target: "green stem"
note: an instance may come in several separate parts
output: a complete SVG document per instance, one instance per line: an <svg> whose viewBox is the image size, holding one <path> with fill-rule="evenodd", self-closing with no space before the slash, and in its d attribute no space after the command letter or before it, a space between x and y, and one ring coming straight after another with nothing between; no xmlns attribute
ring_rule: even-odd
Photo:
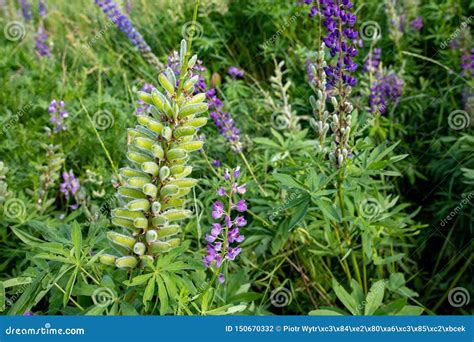
<svg viewBox="0 0 474 342"><path fill-rule="evenodd" d="M265 191L256 178L251 167L248 162L245 156L242 152L239 152L239 154L244 162L252 177L256 183L261 192L264 196L268 196L267 195Z"/></svg>

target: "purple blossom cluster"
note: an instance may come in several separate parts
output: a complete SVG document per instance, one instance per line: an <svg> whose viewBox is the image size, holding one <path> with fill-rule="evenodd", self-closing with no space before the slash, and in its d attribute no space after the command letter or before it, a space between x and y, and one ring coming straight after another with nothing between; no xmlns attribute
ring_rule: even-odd
<svg viewBox="0 0 474 342"><path fill-rule="evenodd" d="M63 172L62 175L63 179L63 183L60 184L60 192L63 193L67 201L72 196L70 195L74 195L79 191L80 187L78 180L75 178L74 174L71 169L69 172ZM70 206L73 209L77 209L78 206L79 205L75 204Z"/></svg>
<svg viewBox="0 0 474 342"><path fill-rule="evenodd" d="M49 46L47 43L48 36L45 30L43 25L40 25L36 34L35 41L35 48L37 53L39 57L50 57L51 55L51 51Z"/></svg>
<svg viewBox="0 0 474 342"><path fill-rule="evenodd" d="M384 114L386 111L388 103L395 102L398 98L402 96L403 90L403 80L394 73L393 72L386 74L380 72L376 74L374 84L370 87L369 104L369 112L373 113L377 113Z"/></svg>
<svg viewBox="0 0 474 342"><path fill-rule="evenodd" d="M242 250L239 244L244 241L245 237L240 234L240 228L247 225L246 219L238 214L247 211L247 204L244 198L235 202L235 196L245 194L246 190L246 185L237 183L240 173L240 167L238 167L231 173L227 168L224 173L224 177L227 187L220 187L217 191L217 195L224 201L217 200L212 207L212 218L218 222L213 223L210 233L206 235L205 239L208 243L207 254L203 259L204 265L209 268L214 267L219 271L221 265L224 260L233 261ZM218 279L220 283L224 282L224 276L219 272ZM221 202L228 203L227 207ZM237 215L232 213L237 211Z"/></svg>
<svg viewBox="0 0 474 342"><path fill-rule="evenodd" d="M421 30L423 27L423 18L420 16L418 16L410 22L410 25L413 30L417 31L421 31Z"/></svg>
<svg viewBox="0 0 474 342"><path fill-rule="evenodd" d="M46 6L44 1L40 0L39 0L38 5L38 13L41 18L45 18L47 13L46 10Z"/></svg>
<svg viewBox="0 0 474 342"><path fill-rule="evenodd" d="M237 153L240 153L242 150L242 146L240 142L240 132L238 128L236 128L235 123L230 114L230 113L222 111L223 104L220 100L216 95L216 91L214 88L210 88L206 93L207 97L209 101L209 105L212 110L210 113L210 117L212 118L220 133L230 145L232 150Z"/></svg>
<svg viewBox="0 0 474 342"><path fill-rule="evenodd" d="M114 1L110 0L95 0L96 5L98 5L101 9L120 30L126 35L133 45L137 47L142 54L145 59L153 65L158 68L162 67L161 63L157 60L156 56L152 53L151 49L142 36L134 27L129 18L121 12L118 6Z"/></svg>
<svg viewBox="0 0 474 342"><path fill-rule="evenodd" d="M143 100L139 99L137 104L138 104L136 111L136 114L139 115L149 114L150 112L151 105L147 104ZM141 91L143 92L150 93L156 89L152 84L146 83L142 86Z"/></svg>
<svg viewBox="0 0 474 342"><path fill-rule="evenodd" d="M245 73L244 71L234 66L233 66L228 69L228 75L233 79L243 78Z"/></svg>
<svg viewBox="0 0 474 342"><path fill-rule="evenodd" d="M50 121L54 126L54 133L58 133L59 132L67 129L67 128L64 123L64 119L68 117L68 113L65 109L65 105L64 101L58 101L53 99L49 105L48 110L51 116Z"/></svg>
<svg viewBox="0 0 474 342"><path fill-rule="evenodd" d="M29 0L19 0L20 3L22 15L25 21L31 21L33 17L32 15L31 6Z"/></svg>
<svg viewBox="0 0 474 342"><path fill-rule="evenodd" d="M381 48L375 48L373 51L369 52L369 53L366 58L363 69L364 72L373 74L377 72L379 69L380 62L381 56Z"/></svg>
<svg viewBox="0 0 474 342"><path fill-rule="evenodd" d="M322 40L329 50L332 57L337 56L337 61L335 65L327 65L325 68L329 87L334 87L340 82L345 85L351 86L355 86L358 81L350 74L357 70L358 65L351 59L356 56L358 52L353 43L357 40L358 33L354 28L356 21L356 15L351 13L353 6L350 0L305 0L306 4L314 3L308 16L313 17L318 13L322 16L323 24L329 33Z"/></svg>

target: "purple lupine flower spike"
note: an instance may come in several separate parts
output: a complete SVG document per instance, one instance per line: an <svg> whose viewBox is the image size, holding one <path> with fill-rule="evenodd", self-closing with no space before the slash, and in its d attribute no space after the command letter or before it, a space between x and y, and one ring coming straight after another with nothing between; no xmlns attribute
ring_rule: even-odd
<svg viewBox="0 0 474 342"><path fill-rule="evenodd" d="M33 17L32 15L31 6L29 0L20 0L21 11L24 19L26 21L31 21Z"/></svg>
<svg viewBox="0 0 474 342"><path fill-rule="evenodd" d="M229 68L228 72L229 76L233 79L243 78L245 73L244 71L234 66L233 66Z"/></svg>
<svg viewBox="0 0 474 342"><path fill-rule="evenodd" d="M148 62L159 70L163 69L163 65L152 52L151 49L142 36L134 27L129 18L121 12L119 8L115 2L111 0L95 0L96 5L98 5L101 9L116 25L128 38L134 46L136 46L143 56Z"/></svg>
<svg viewBox="0 0 474 342"><path fill-rule="evenodd" d="M78 180L76 179L72 170L68 171L70 172L63 172L62 175L63 179L63 183L60 184L60 192L63 193L67 201L71 196L72 195L73 196L79 191L80 187ZM74 204L70 206L73 209L77 209L78 205Z"/></svg>
<svg viewBox="0 0 474 342"><path fill-rule="evenodd" d="M47 43L48 36L45 30L43 25L40 25L36 34L35 41L35 48L37 53L39 57L50 57L51 55L51 51L49 46Z"/></svg>
<svg viewBox="0 0 474 342"><path fill-rule="evenodd" d="M380 72L375 75L376 79L370 89L371 92L369 96L369 112L374 113L378 113L382 114L386 113L387 107L389 103L395 102L402 96L403 90L403 80L398 77L395 73L384 74L383 72Z"/></svg>
<svg viewBox="0 0 474 342"><path fill-rule="evenodd" d="M68 113L65 109L65 105L64 101L62 101L52 100L48 108L48 110L51 116L50 121L54 126L54 133L58 133L58 132L66 130L67 128L64 123L64 119L68 117Z"/></svg>
<svg viewBox="0 0 474 342"><path fill-rule="evenodd" d="M364 64L363 71L366 72L374 74L378 69L380 64L381 54L381 48L376 48L368 54Z"/></svg>
<svg viewBox="0 0 474 342"><path fill-rule="evenodd" d="M39 0L38 5L38 14L41 18L45 18L47 13L46 10L46 6L44 1L43 0Z"/></svg>
<svg viewBox="0 0 474 342"><path fill-rule="evenodd" d="M414 20L411 21L410 25L412 29L416 31L420 31L423 27L423 18L421 16L417 16Z"/></svg>
<svg viewBox="0 0 474 342"><path fill-rule="evenodd" d="M245 193L245 191L239 191L236 189L245 189L245 184L238 185L238 178L240 174L240 166L232 172L226 169L224 178L227 189L221 186L218 190L219 197L228 196L224 202L229 204L228 208L224 208L224 205L220 201L216 201L213 206L212 217L216 220L222 221L222 217L224 217L224 224L217 222L213 224L209 234L205 235L205 239L208 243L207 254L203 259L204 265L209 268L216 268L218 272L222 263L224 260L233 261L242 250L238 243L243 242L245 238L240 232L241 227L247 226L247 221L243 216L237 215L233 215L233 211L243 212L247 210L247 206L245 199L241 199L235 203L234 200L237 195ZM218 277L219 283L223 283L225 279L223 274L219 272Z"/></svg>

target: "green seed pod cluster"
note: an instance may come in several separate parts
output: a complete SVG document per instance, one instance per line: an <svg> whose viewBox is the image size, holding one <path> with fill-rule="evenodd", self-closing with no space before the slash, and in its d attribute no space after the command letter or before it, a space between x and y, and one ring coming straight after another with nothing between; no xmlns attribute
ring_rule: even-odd
<svg viewBox="0 0 474 342"><path fill-rule="evenodd" d="M207 118L203 115L208 109L208 105L205 101L206 97L204 93L194 94L194 85L198 79L198 75L192 76L192 69L198 57L194 56L186 62L186 41L181 42L180 69L182 73L182 64L186 63L185 74L183 80L178 80L174 72L169 68L159 75L158 80L164 91L155 90L150 94L143 92L138 93L139 98L153 107L152 115L142 115L137 117L138 125L134 128L129 129L128 148L127 157L133 166L120 169L122 185L118 188L118 195L125 205L112 211L112 223L124 229L123 233L110 231L107 236L116 249L123 254L119 257L108 254L100 256L101 262L108 265L114 265L120 268L133 268L139 266L144 258L152 260L160 254L180 245L180 239L176 237L180 230L179 221L188 218L192 213L184 208L185 198L197 181L189 177L193 168L187 164L191 152L201 149L204 142L196 139L197 130L206 124Z"/></svg>

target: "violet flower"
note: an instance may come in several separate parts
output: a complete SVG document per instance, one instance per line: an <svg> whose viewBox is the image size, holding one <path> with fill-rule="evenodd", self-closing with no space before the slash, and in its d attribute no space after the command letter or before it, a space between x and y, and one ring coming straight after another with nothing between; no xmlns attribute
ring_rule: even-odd
<svg viewBox="0 0 474 342"><path fill-rule="evenodd" d="M138 105L136 110L136 114L138 115L142 115L146 114L150 115L151 105L144 102L143 100L139 99L137 103ZM141 91L143 92L150 93L156 89L152 84L146 83L142 86Z"/></svg>
<svg viewBox="0 0 474 342"><path fill-rule="evenodd" d="M474 77L474 48L471 48L471 50L466 50L462 53L461 58L461 70L462 68L461 75L464 77L468 76L469 77Z"/></svg>
<svg viewBox="0 0 474 342"><path fill-rule="evenodd" d="M51 51L49 46L47 43L48 36L43 26L41 25L40 25L36 34L35 41L35 48L37 53L39 57L50 57L51 55Z"/></svg>
<svg viewBox="0 0 474 342"><path fill-rule="evenodd" d="M96 5L98 5L101 9L122 32L125 33L128 38L134 46L136 46L143 56L151 65L155 66L159 70L163 69L163 65L152 52L151 49L142 36L133 26L133 25L127 16L122 13L117 5L114 1L110 0L95 0Z"/></svg>
<svg viewBox="0 0 474 342"><path fill-rule="evenodd" d="M245 194L245 184L238 184L237 182L240 175L240 168L238 167L231 173L226 169L224 175L225 183L226 187L220 187L217 191L218 197L224 197L224 201L227 205L225 208L221 201L216 201L212 207L212 215L213 219L220 222L213 223L209 234L206 234L205 239L208 243L207 254L203 259L204 265L209 268L215 268L216 272L219 272L222 262L226 260L232 261L243 251L239 245L246 238L240 234L240 227L246 226L247 222L245 218L238 214L247 210L247 205L245 199L241 199L235 202L235 197L239 194ZM218 273L218 281L224 283L224 277L222 273Z"/></svg>
<svg viewBox="0 0 474 342"><path fill-rule="evenodd" d="M233 79L243 78L245 73L244 71L234 66L233 66L228 69L228 75Z"/></svg>
<svg viewBox="0 0 474 342"><path fill-rule="evenodd" d="M25 21L29 21L32 20L33 16L32 17L31 5L29 1L30 0L19 0L23 17Z"/></svg>
<svg viewBox="0 0 474 342"><path fill-rule="evenodd" d="M38 5L38 14L41 18L45 18L47 13L46 10L46 6L43 0L39 0Z"/></svg>
<svg viewBox="0 0 474 342"><path fill-rule="evenodd" d="M63 179L63 183L60 184L60 192L64 194L66 200L69 200L70 196L75 194L79 191L80 187L78 180L75 177L71 169L68 174L68 172L63 172L62 175ZM77 209L78 206L79 205L75 204L70 206L73 209Z"/></svg>
<svg viewBox="0 0 474 342"><path fill-rule="evenodd" d="M396 74L392 72L388 74L384 74L382 72L375 74L375 78L374 84L370 87L369 104L369 112L374 113L378 113L383 114L386 112L388 104L395 102L402 96L403 90L403 80L399 78Z"/></svg>
<svg viewBox="0 0 474 342"><path fill-rule="evenodd" d="M369 53L366 58L363 69L364 72L373 74L376 73L379 68L381 56L381 48L375 48L373 51L369 52Z"/></svg>
<svg viewBox="0 0 474 342"><path fill-rule="evenodd" d="M58 133L58 132L66 130L67 128L64 123L64 119L68 117L68 113L65 109L65 105L64 101L58 101L53 99L50 104L48 108L48 110L51 115L50 122L53 123L54 127L54 133Z"/></svg>
<svg viewBox="0 0 474 342"><path fill-rule="evenodd" d="M417 16L414 20L411 21L410 25L412 29L416 31L420 31L423 27L423 18L421 16Z"/></svg>

